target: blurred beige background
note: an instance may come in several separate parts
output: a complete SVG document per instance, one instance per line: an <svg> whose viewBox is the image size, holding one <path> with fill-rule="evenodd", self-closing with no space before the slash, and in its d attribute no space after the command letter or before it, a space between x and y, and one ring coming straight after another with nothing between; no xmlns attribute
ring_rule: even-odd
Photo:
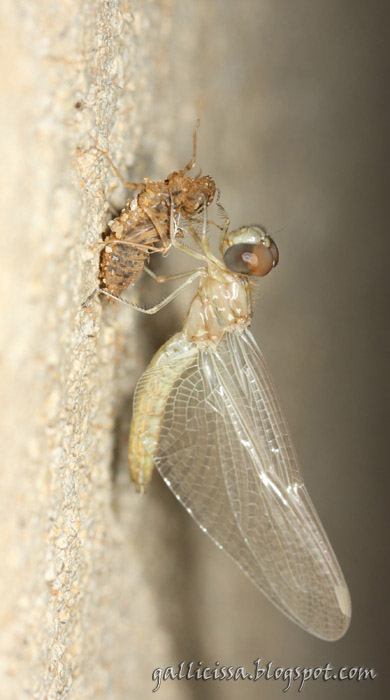
<svg viewBox="0 0 390 700"><path fill-rule="evenodd" d="M331 645L308 636L272 609L236 568L197 529L162 485L153 485L180 520L183 565L184 615L176 611L177 660L192 658L236 664L249 663L259 656L280 665L320 665L329 660L335 666L373 666L382 676L374 682L314 683L305 689L310 698L384 698L385 621L388 604L387 503L387 463L385 449L385 327L388 322L385 259L388 219L384 204L388 178L388 109L386 81L387 55L384 27L388 11L384 3L334 2L313 3L308 0L247 2L211 2L202 7L197 60L182 78L181 98L187 86L198 85L195 113L201 117L198 161L204 172L214 174L234 226L250 222L262 222L278 242L281 262L272 275L259 282L259 294L252 328L272 368L285 407L309 489L338 556L351 591L353 607L352 624L344 639ZM203 698L282 698L282 684L269 681L263 685L202 683L201 693ZM180 159L188 154L188 136ZM179 115L188 108L180 99ZM199 697L199 686L193 686L193 697ZM296 688L286 695L298 696ZM168 322L171 311L164 312Z"/></svg>
<svg viewBox="0 0 390 700"><path fill-rule="evenodd" d="M0 673L7 697L144 699L152 696L152 669L191 660L247 667L258 657L277 666L364 666L380 673L376 681L309 682L303 692L313 700L383 698L385 693L388 580L384 370L386 314L385 259L388 219L384 204L388 173L388 133L386 3L356 1L204 0L120 3L52 3L3 4L1 111L3 161L2 306L3 463L1 489L3 578L1 597ZM96 283L99 240L107 218L105 201L122 206L125 195L105 166L84 155L96 137L109 139L114 159L134 178L162 177L188 160L195 117L200 117L198 166L216 178L233 225L262 222L279 243L280 263L272 275L260 282L253 331L272 368L287 413L307 485L352 590L352 624L344 639L332 644L310 637L274 609L226 556L204 537L156 474L149 494L142 499L132 492L126 465L126 445L134 383L155 349L181 324L186 305L183 299L151 319L95 302L90 310L80 307ZM166 682L155 698L222 700L283 697L283 681L223 682ZM146 301L157 294L147 279L139 284L139 298ZM176 263L153 261L159 271ZM293 685L286 697L299 696Z"/></svg>

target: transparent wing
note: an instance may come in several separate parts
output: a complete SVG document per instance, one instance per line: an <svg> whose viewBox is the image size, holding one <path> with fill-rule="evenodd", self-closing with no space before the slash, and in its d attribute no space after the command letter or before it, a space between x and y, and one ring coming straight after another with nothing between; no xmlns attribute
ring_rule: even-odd
<svg viewBox="0 0 390 700"><path fill-rule="evenodd" d="M163 414L155 463L170 488L203 530L207 532L217 545L225 550L274 604L303 628L324 639L333 640L343 635L348 626L351 613L349 593L340 568L301 478L294 450L273 383L264 360L250 332L240 334L226 333L216 351L200 351L173 384Z"/></svg>

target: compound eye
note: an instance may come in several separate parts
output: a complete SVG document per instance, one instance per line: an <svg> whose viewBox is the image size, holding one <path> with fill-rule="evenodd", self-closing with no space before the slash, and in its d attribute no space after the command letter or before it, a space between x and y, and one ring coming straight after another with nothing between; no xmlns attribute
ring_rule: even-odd
<svg viewBox="0 0 390 700"><path fill-rule="evenodd" d="M269 241L269 248L273 257L274 263L273 262L273 267L274 267L278 264L279 260L279 253L278 248L276 244L273 240L273 239L268 236L267 237Z"/></svg>
<svg viewBox="0 0 390 700"><path fill-rule="evenodd" d="M264 239L257 243L238 243L233 245L227 249L224 256L224 260L227 267L234 272L247 275L261 277L267 275L273 267L277 265L279 258L278 248L272 239L268 236L264 236Z"/></svg>

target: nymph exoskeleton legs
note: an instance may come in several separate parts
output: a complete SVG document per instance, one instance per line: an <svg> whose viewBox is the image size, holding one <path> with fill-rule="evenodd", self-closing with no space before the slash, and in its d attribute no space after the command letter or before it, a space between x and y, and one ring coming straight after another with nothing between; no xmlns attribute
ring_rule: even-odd
<svg viewBox="0 0 390 700"><path fill-rule="evenodd" d="M119 301L125 305L142 313L153 315L163 308L179 295L181 291L191 284L196 279L200 276L205 274L205 268L201 267L194 271L187 273L183 273L177 276L175 275L171 277L166 277L164 281L170 281L170 279L176 279L181 276L182 277L186 274L188 275L186 281L159 303L149 309L145 309L132 302L127 301L114 295L110 294L107 290L101 289L100 292L113 299Z"/></svg>

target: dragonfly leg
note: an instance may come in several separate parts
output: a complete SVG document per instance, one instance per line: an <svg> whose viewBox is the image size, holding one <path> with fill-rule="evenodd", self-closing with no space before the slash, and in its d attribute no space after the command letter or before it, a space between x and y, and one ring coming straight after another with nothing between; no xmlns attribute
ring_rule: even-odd
<svg viewBox="0 0 390 700"><path fill-rule="evenodd" d="M148 245L138 243L131 241L127 241L120 239L113 239L111 240L107 240L107 243L105 245L106 248L115 245L127 245L131 247L146 253L160 252L162 249L152 244Z"/></svg>
<svg viewBox="0 0 390 700"><path fill-rule="evenodd" d="M218 192L216 202L218 208L222 215L224 219L224 224L222 228L223 233L224 237L226 235L230 225L230 219L225 209L221 203L220 202L221 191L219 189ZM220 228L222 227L217 227Z"/></svg>
<svg viewBox="0 0 390 700"><path fill-rule="evenodd" d="M161 276L157 275L145 265L144 271L152 277L156 282L160 283L164 283L184 278L199 271L205 269L202 267L196 268L195 270L182 272L177 274L165 276Z"/></svg>
<svg viewBox="0 0 390 700"><path fill-rule="evenodd" d="M145 182L141 183L131 182L127 181L115 164L113 162L111 158L105 150L101 149L97 146L94 148L105 157L112 169L126 188L130 190L137 189L141 189L145 187Z"/></svg>
<svg viewBox="0 0 390 700"><path fill-rule="evenodd" d="M172 246L176 238L177 232L179 228L178 222L180 217L175 218L175 210L174 206L172 192L170 195L170 220L169 237Z"/></svg>
<svg viewBox="0 0 390 700"><path fill-rule="evenodd" d="M159 236L162 242L162 246L161 251L167 253L170 249L172 244L164 228L160 223L158 219L154 216L153 211L151 208L143 206L142 209L153 225Z"/></svg>
<svg viewBox="0 0 390 700"><path fill-rule="evenodd" d="M199 260L206 261L207 261L207 257L201 253L197 253L199 252L193 250L187 246L178 242L174 241L172 245L176 248L175 249L179 250Z"/></svg>
<svg viewBox="0 0 390 700"><path fill-rule="evenodd" d="M112 299L122 302L125 305L142 313L151 315L156 313L163 308L179 295L181 291L191 284L194 280L202 274L203 267L189 275L185 282L160 302L147 310L132 302L127 301L110 293L106 289L102 289L99 291Z"/></svg>
<svg viewBox="0 0 390 700"><path fill-rule="evenodd" d="M195 164L196 160L197 146L197 133L200 125L200 121L201 120L197 119L195 127L193 134L193 154L190 160L183 168L181 172L183 172L181 173L187 172L192 169L192 168Z"/></svg>

